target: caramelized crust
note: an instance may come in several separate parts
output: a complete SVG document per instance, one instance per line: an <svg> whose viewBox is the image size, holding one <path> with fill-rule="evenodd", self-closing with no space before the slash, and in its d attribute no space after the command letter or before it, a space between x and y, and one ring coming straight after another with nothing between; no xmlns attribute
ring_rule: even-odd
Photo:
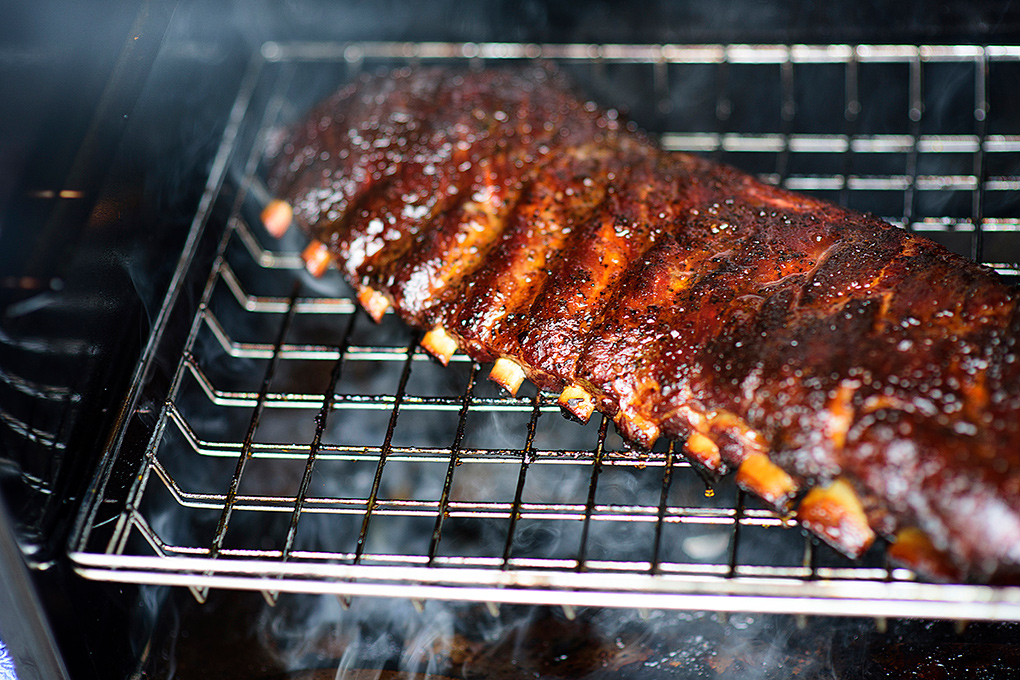
<svg viewBox="0 0 1020 680"><path fill-rule="evenodd" d="M292 204L294 221L329 245L351 210L368 191L387 181L413 157L417 149L427 145L431 128L428 113L440 92L450 91L454 74L440 71L431 72L427 78L407 70L394 72L385 78L367 78L343 88L316 107L296 129L281 150L281 154L269 177L269 188Z"/></svg>
<svg viewBox="0 0 1020 680"><path fill-rule="evenodd" d="M445 295L436 311L436 319L462 340L462 347L472 355L490 357L519 354L518 334L536 297L546 284L552 263L566 244L572 232L580 227L603 201L610 184L626 166L627 158L612 144L591 143L566 149L541 168L509 216L497 242L486 257L462 284ZM556 390L562 387L560 377L534 375L543 387ZM541 367L528 363L537 370Z"/></svg>
<svg viewBox="0 0 1020 680"><path fill-rule="evenodd" d="M428 333L429 350L446 361L458 348L479 361L499 360L494 376L513 391L523 375L547 390L563 390L562 407L584 420L594 407L612 417L623 437L646 448L662 435L682 441L688 457L716 475L737 468L740 484L785 511L802 488L808 492L800 508L802 524L849 555L859 555L877 534L906 536L892 555L915 568L972 579L1015 579L1020 570L1020 317L1016 295L995 274L928 241L870 217L760 183L736 170L684 154L663 152L638 133L619 127L613 114L575 99L560 77L535 68L460 74L429 69L365 78L328 99L296 131L275 165L270 184L294 209L294 220L328 248L348 280L377 310L392 302L398 315Z"/></svg>
<svg viewBox="0 0 1020 680"><path fill-rule="evenodd" d="M576 363L589 332L595 327L620 279L635 260L669 231L689 185L686 181L695 162L692 157L662 155L645 145L621 145L622 165L609 187L604 200L589 218L576 227L562 250L552 258L548 279L535 298L521 327L520 352L530 365L546 368L549 373L568 379L574 379Z"/></svg>

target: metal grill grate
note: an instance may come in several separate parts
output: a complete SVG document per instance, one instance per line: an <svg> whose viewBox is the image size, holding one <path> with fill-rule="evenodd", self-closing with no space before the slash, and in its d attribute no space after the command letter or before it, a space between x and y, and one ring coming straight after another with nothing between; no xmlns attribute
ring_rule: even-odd
<svg viewBox="0 0 1020 680"><path fill-rule="evenodd" d="M786 185L862 208L875 203L883 216L1015 277L1020 259L1020 104L996 93L1020 74L1020 48L961 46L681 46L462 44L269 44L256 56L243 81L186 249L71 545L77 571L88 578L190 586L201 600L209 587L258 589L271 599L283 591L515 602L819 614L1020 619L1020 588L918 583L910 571L889 567L881 545L853 563L804 536L793 518L779 518L725 480L712 486L667 446L646 454L629 451L604 418L583 427L560 419L554 395L532 392L509 398L479 378L480 367L461 355L443 370L417 349L417 336L390 316L376 327L352 303L350 291L333 275L314 281L303 273L298 234L274 244L253 223L265 196L259 163L275 130L362 68L448 61L476 67L491 61L543 58L556 61L609 105L644 102L630 111L642 126L660 131L664 147L709 153ZM922 86L944 68L953 84L933 96ZM221 225L211 216L218 204L230 215ZM196 302L181 291L201 290Z"/></svg>

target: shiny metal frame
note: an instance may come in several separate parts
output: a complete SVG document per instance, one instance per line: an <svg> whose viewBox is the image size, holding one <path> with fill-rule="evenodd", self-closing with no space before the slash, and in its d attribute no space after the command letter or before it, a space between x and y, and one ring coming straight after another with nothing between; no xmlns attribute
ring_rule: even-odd
<svg viewBox="0 0 1020 680"><path fill-rule="evenodd" d="M590 447L563 450L536 446L536 428L558 410L554 395L484 396L477 391L479 366L458 355L467 377L461 393L436 397L408 391L408 380L426 358L409 331L401 344L372 339L370 325L341 284L301 285L302 264L296 250L272 243L254 223L255 206L266 199L258 164L275 131L288 117L295 75L312 64L335 65L341 78L378 63L450 62L476 67L494 60L540 59L600 68L611 63L647 65L649 89L668 109L671 65L775 65L782 102L781 130L756 133L724 130L728 103L722 94L714 101L718 130L660 130L665 148L713 154L772 154L776 171L762 173L763 180L844 199L853 192L897 192L904 210L885 219L919 232L967 234L972 257L1009 276L1019 274L1020 248L1007 252L1017 260L985 257L986 232L1020 233L1020 219L984 215L987 198L1020 191L1020 176L989 174L988 158L1020 153L1020 135L987 135L989 63L1020 61L1020 47L865 45L564 45L410 43L265 43L245 74L186 247L71 541L70 556L79 574L91 579L188 586L201 601L211 587L261 590L271 602L281 591L559 605L690 609L823 615L1020 620L1020 588L918 582L910 571L889 566L880 553L866 564L817 557L824 548L800 534L794 518L779 518L734 489L731 504L678 502L672 492L681 479L705 483L672 449L636 453L616 444L606 418L598 422ZM924 65L937 61L974 65L974 134L922 134ZM907 65L908 131L894 134L857 133L853 126L862 114L858 70L866 63ZM844 70L844 117L830 134L798 134L784 124L796 118L794 84L799 64L837 64ZM906 172L876 175L849 172L811 175L786 172L797 154L901 154ZM513 467L518 477L512 500L463 500L450 491L461 464L474 462ZM544 465L576 466L588 480L586 496L578 502L531 498L525 492L529 471ZM506 522L502 551L484 555L445 551L444 527L456 519ZM515 529L528 520L580 526L576 548L567 557L526 554L515 541ZM201 395L211 407L248 415L245 435L217 440L201 433L179 402L185 390ZM471 415L516 413L525 421L522 447L465 446ZM324 460L375 465L371 483L354 496L330 496L313 491L312 479ZM599 477L612 468L658 475L658 502L600 502ZM348 550L305 550L296 536L309 515L353 518L359 527ZM429 463L441 477L435 496L398 498L380 493L388 467L400 462ZM408 445L393 438L402 415L415 411L456 417L448 446ZM798 535L798 556L782 565L744 562L740 537L751 529ZM324 438L330 418L345 411L389 414L381 443L368 445ZM677 560L666 544L675 531L701 527L725 528L727 548L717 560ZM372 540L377 517L430 523L428 549L408 554ZM640 560L624 554L590 554L593 533L608 525L645 527L649 543ZM193 513L216 518L206 539L191 542L168 539L164 519L153 516L148 497L158 493L171 500L174 522L188 523ZM283 519L271 547L231 544L226 535L239 518L260 513ZM233 463L225 487L209 490L175 474L171 458L182 454L201 464ZM342 390L350 372L380 363L400 367L396 388L384 394ZM292 468L296 482L288 493L247 493L245 486L259 460ZM923 214L916 209L916 193L924 191L968 191L969 215ZM324 391L277 389L278 374L300 362L313 362L330 381ZM972 173L923 175L917 168L921 154L966 154ZM259 388L222 386L208 374L211 361L240 373L257 364L263 372ZM266 441L258 435L265 416L290 412L302 434L289 441ZM312 317L335 320L336 337L327 344L291 339L293 328ZM223 322L214 299L231 299L243 323ZM237 339L231 326L262 329L256 342ZM262 278L279 282L270 292L249 292ZM229 208L229 219L216 224L216 205ZM228 177L238 184L234 192L223 188Z"/></svg>

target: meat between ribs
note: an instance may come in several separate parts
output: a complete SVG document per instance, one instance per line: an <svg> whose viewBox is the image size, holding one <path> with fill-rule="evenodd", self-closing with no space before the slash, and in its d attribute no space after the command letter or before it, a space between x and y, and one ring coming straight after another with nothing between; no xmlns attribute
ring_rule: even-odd
<svg viewBox="0 0 1020 680"><path fill-rule="evenodd" d="M1016 294L993 273L929 241L866 215L761 183L739 171L687 154L665 152L612 114L574 96L562 78L540 67L462 73L428 68L364 77L322 103L294 131L274 164L269 184L313 240L308 259L320 269L328 254L359 293L359 300L376 320L391 306L407 322L428 332L422 344L444 364L458 348L479 361L496 361L492 377L513 392L525 376L545 390L558 392L565 411L584 421L596 409L612 416L622 436L637 446L650 447L662 435L681 441L688 458L715 475L736 469L738 483L783 512L795 510L802 525L850 556L862 555L878 534L890 539L892 557L937 579L1014 580L1020 572L1020 318Z"/></svg>

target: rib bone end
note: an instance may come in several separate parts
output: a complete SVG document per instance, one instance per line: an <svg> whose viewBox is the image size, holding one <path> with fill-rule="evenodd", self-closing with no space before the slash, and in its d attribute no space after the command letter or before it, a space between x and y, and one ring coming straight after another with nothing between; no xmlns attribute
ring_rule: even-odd
<svg viewBox="0 0 1020 680"><path fill-rule="evenodd" d="M790 502L798 491L798 485L790 475L771 461L765 453L753 453L743 460L737 471L736 483L742 488L760 497L779 512L785 512L788 508Z"/></svg>
<svg viewBox="0 0 1020 680"><path fill-rule="evenodd" d="M268 203L261 213L261 219L266 229L270 235L277 238L281 237L285 234L292 222L293 218L293 210L288 202L278 199L274 199Z"/></svg>
<svg viewBox="0 0 1020 680"><path fill-rule="evenodd" d="M571 384L563 389L558 398L558 402L562 410L567 414L583 423L587 423L594 411L595 407L594 401L592 395L576 384Z"/></svg>
<svg viewBox="0 0 1020 680"><path fill-rule="evenodd" d="M501 386L512 395L515 395L526 377L523 368L515 362L509 359L501 357L495 361L494 365L488 377Z"/></svg>
<svg viewBox="0 0 1020 680"><path fill-rule="evenodd" d="M450 359L458 348L458 344L455 338L450 335L441 327L435 327L427 333L422 339L420 344L428 353L439 361L444 366L448 365Z"/></svg>
<svg viewBox="0 0 1020 680"><path fill-rule="evenodd" d="M357 297L358 301L373 320L377 323L381 321L384 315L391 305L387 297L382 293L369 287L362 287L358 293Z"/></svg>
<svg viewBox="0 0 1020 680"><path fill-rule="evenodd" d="M948 581L958 581L964 576L953 564L947 555L935 547L927 535L920 529L913 527L906 527L896 533L895 540L889 548L888 553L891 560L915 570L921 571L927 575L939 580Z"/></svg>
<svg viewBox="0 0 1020 680"><path fill-rule="evenodd" d="M322 242L313 240L305 249L302 254L302 258L305 264L307 271L316 278L322 277L328 269L331 264L331 257L327 246Z"/></svg>
<svg viewBox="0 0 1020 680"><path fill-rule="evenodd" d="M642 447L650 449L654 445L660 434L660 430L657 424L637 413L630 411L622 410L615 416L614 421L622 436L629 441Z"/></svg>
<svg viewBox="0 0 1020 680"><path fill-rule="evenodd" d="M688 436L683 448L686 455L694 461L711 471L721 473L724 469L719 448L713 441L703 434L695 432Z"/></svg>
<svg viewBox="0 0 1020 680"><path fill-rule="evenodd" d="M814 488L806 494L797 511L798 518L803 526L849 557L856 558L863 554L874 541L875 535L870 527L861 501L849 482L840 478L828 486Z"/></svg>

